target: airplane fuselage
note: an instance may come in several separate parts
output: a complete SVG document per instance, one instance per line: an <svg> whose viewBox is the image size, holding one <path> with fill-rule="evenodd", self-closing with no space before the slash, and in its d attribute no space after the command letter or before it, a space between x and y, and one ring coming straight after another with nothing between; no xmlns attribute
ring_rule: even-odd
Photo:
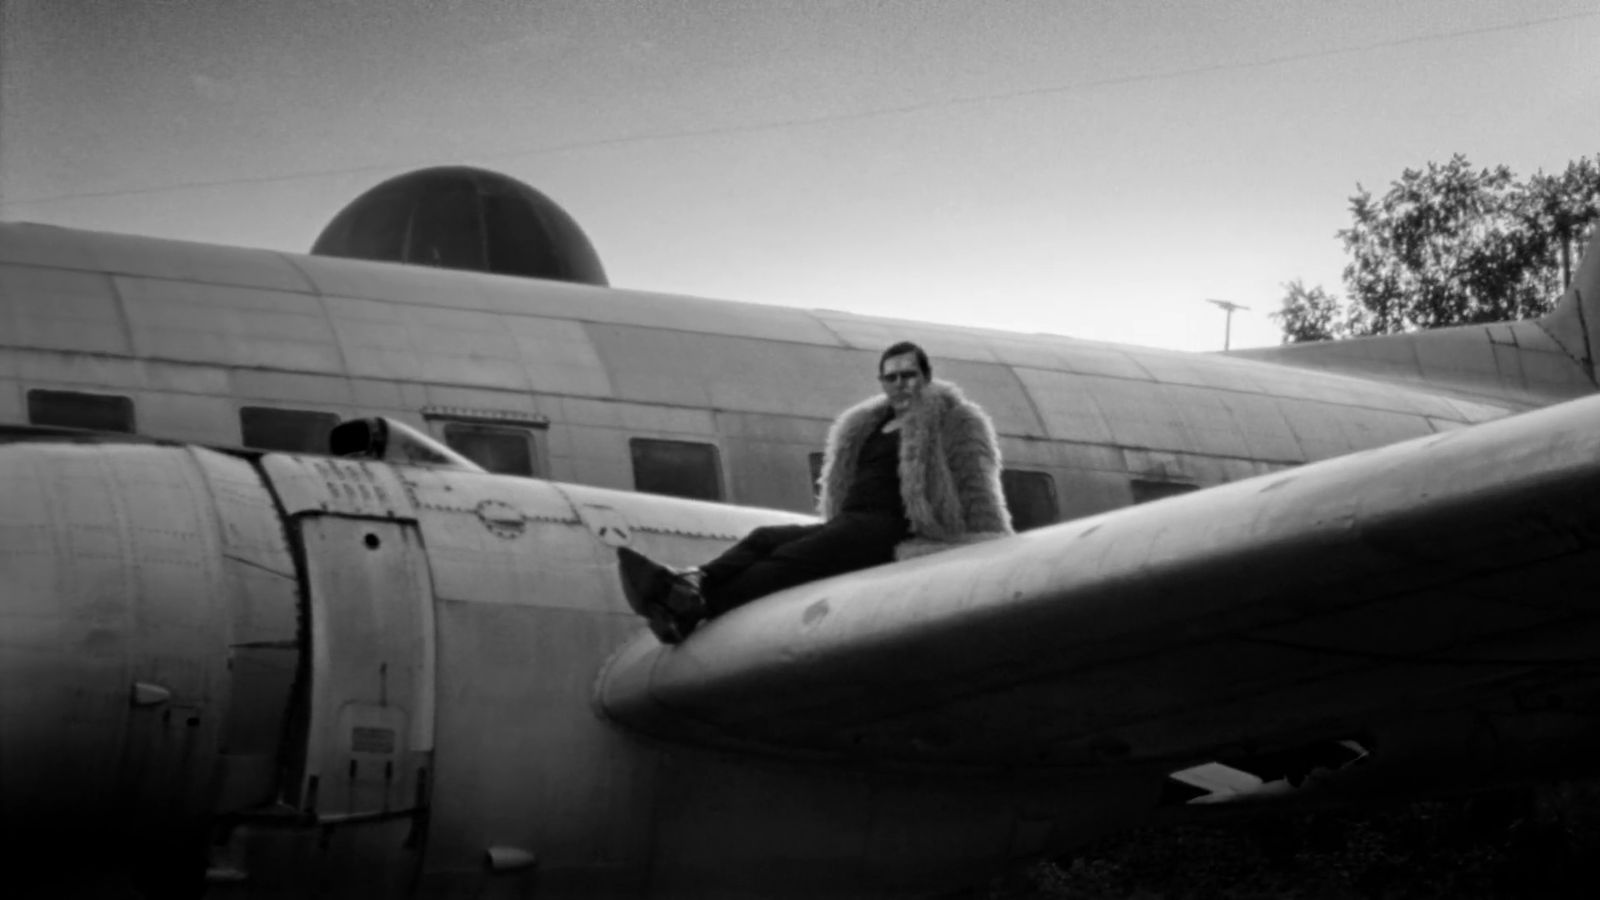
<svg viewBox="0 0 1600 900"><path fill-rule="evenodd" d="M422 428L501 472L797 511L812 509L815 468L831 417L873 391L877 352L897 339L917 340L934 356L937 375L954 381L991 414L1000 435L1012 508L1024 528L1064 520L1481 421L1591 392L1592 377L1533 321L1312 348L1254 351L1256 358L1178 353L1074 340L382 264L16 225L0 227L0 423L88 427L212 445L322 453L327 428L338 419L383 414Z"/></svg>
<svg viewBox="0 0 1600 900"><path fill-rule="evenodd" d="M11 689L0 695L0 787L7 831L46 841L79 834L85 822L115 823L113 862L138 870L146 860L126 832L144 833L170 869L196 870L183 854L202 847L214 895L518 896L538 885L539 896L918 896L970 883L1001 866L1143 818L1158 802L1165 772L1099 767L1089 776L865 765L698 745L618 728L595 707L594 684L610 658L646 636L618 592L611 553L623 542L672 563L703 560L752 527L810 509L814 460L833 414L870 392L878 351L895 340L913 339L996 420L1013 507L1037 526L1494 419L1593 391L1591 376L1536 322L1361 344L1331 358L1200 356L1022 335L6 224L0 236L0 424L88 427L245 451L109 444L7 448L0 469L10 560L3 666ZM392 415L524 479L296 454L330 419Z"/></svg>

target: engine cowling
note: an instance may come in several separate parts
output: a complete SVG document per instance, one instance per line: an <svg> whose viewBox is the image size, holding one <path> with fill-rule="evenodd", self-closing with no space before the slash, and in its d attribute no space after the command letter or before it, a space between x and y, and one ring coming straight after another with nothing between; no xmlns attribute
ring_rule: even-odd
<svg viewBox="0 0 1600 900"><path fill-rule="evenodd" d="M10 445L0 457L0 572L4 639L0 643L0 844L16 882L95 879L103 872L123 872L150 892L203 873L208 825L216 814L268 805L279 788L279 749L302 656L295 566L272 498L248 461L215 453L152 445ZM62 847L95 848L59 865Z"/></svg>

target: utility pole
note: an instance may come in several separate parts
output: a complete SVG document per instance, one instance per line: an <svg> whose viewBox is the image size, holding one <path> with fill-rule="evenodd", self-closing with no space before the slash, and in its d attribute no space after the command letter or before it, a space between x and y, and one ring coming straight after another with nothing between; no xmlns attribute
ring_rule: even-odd
<svg viewBox="0 0 1600 900"><path fill-rule="evenodd" d="M1220 299L1208 299L1205 301L1217 306L1226 312L1224 351L1228 351L1231 346L1231 321L1233 313L1237 310L1246 310L1251 307Z"/></svg>

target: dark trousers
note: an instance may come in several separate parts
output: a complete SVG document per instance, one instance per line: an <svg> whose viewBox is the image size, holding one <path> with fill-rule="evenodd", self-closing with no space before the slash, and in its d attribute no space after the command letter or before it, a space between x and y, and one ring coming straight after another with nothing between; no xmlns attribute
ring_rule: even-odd
<svg viewBox="0 0 1600 900"><path fill-rule="evenodd" d="M908 535L905 520L883 515L845 512L823 524L758 527L716 559L700 567L704 573L701 590L712 615L717 615L754 599L796 585L893 561L894 547Z"/></svg>

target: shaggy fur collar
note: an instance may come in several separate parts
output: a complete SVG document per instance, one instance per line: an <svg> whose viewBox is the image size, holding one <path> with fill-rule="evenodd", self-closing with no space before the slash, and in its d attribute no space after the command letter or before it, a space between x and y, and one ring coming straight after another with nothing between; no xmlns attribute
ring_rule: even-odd
<svg viewBox="0 0 1600 900"><path fill-rule="evenodd" d="M1012 533L1000 481L1001 459L993 426L986 414L949 382L933 379L902 416L898 475L908 520L914 535L940 541L954 541L979 535ZM834 422L829 432L821 481L820 514L827 520L837 515L855 475L858 452L875 427L890 413L888 399L879 394L844 411Z"/></svg>

